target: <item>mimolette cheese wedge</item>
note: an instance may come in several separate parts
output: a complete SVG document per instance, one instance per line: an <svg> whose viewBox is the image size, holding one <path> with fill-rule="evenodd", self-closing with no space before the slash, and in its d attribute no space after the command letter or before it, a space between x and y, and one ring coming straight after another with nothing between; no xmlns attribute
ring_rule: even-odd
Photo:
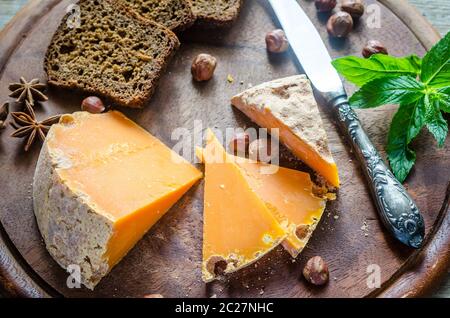
<svg viewBox="0 0 450 318"><path fill-rule="evenodd" d="M267 82L253 87L232 98L231 103L261 127L269 129L278 128L279 140L285 145L300 159L327 180L333 187L339 187L340 183L337 166L329 149L328 140L314 95L309 81L303 74Z"/></svg>
<svg viewBox="0 0 450 318"><path fill-rule="evenodd" d="M286 238L282 243L283 247L288 251L293 258L296 258L306 245L321 218L326 206L327 199L317 197L314 193L313 188L314 186L308 173L233 156L228 154L229 160L235 163L241 170L247 182L251 188L266 205L269 210L279 223L280 225L288 234ZM203 161L203 151L197 148L197 156ZM219 147L223 148L219 142L215 139L215 147Z"/></svg>
<svg viewBox="0 0 450 318"><path fill-rule="evenodd" d="M211 131L208 131L207 146L203 151L199 150L196 152L205 164L204 222L203 231L203 251L202 278L205 282L209 282L217 278L218 274L234 272L251 264L269 252L285 239L286 233L264 203L251 188L241 170L234 162L230 161L228 155Z"/></svg>
<svg viewBox="0 0 450 318"><path fill-rule="evenodd" d="M253 190L266 205L283 228L288 234L287 238L282 242L283 247L288 251L293 258L296 258L303 249L307 243L321 218L326 206L326 200L315 196L313 192L313 184L309 174L295 170L286 168L248 160L247 159L237 158L236 160L237 164L242 170L247 181Z"/></svg>
<svg viewBox="0 0 450 318"><path fill-rule="evenodd" d="M34 177L33 192L34 210L39 228L48 250L53 258L64 268L72 264L81 266L81 282L92 290L99 282L127 253L136 243L202 176L201 172L166 146L159 140L117 111L102 114L93 114L81 112L63 116L58 124L52 126L41 151Z"/></svg>

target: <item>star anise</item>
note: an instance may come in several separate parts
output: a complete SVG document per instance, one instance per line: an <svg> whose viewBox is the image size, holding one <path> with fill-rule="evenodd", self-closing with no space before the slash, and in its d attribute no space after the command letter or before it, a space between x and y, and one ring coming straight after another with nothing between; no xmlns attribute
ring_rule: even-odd
<svg viewBox="0 0 450 318"><path fill-rule="evenodd" d="M30 101L26 100L25 101L25 109L28 114L30 114L34 113L34 105L28 102Z"/></svg>
<svg viewBox="0 0 450 318"><path fill-rule="evenodd" d="M6 120L8 116L9 112L9 104L10 103L6 102L5 103L4 102L0 108L0 130L4 128L5 128L6 124Z"/></svg>
<svg viewBox="0 0 450 318"><path fill-rule="evenodd" d="M48 97L41 92L46 89L46 85L42 83L39 83L39 79L34 79L29 82L26 81L24 77L21 77L19 83L11 83L8 88L13 92L8 96L15 98L17 98L16 102L22 102L26 100L33 106L35 100L40 101L47 101Z"/></svg>
<svg viewBox="0 0 450 318"><path fill-rule="evenodd" d="M33 143L37 136L43 141L44 141L47 133L51 126L59 121L60 115L52 116L42 121L37 121L35 114L32 108L30 110L30 114L23 112L12 112L11 114L14 120L14 124L10 124L17 130L10 136L20 138L27 138L27 141L25 145L25 151L28 151L30 147Z"/></svg>

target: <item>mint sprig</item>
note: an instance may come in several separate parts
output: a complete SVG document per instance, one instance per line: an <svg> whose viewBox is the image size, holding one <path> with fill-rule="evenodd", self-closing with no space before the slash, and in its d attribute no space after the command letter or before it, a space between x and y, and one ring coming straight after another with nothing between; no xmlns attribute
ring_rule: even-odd
<svg viewBox="0 0 450 318"><path fill-rule="evenodd" d="M450 86L450 32L440 41L424 56L422 65L421 70L420 78L422 82L435 88L447 87Z"/></svg>
<svg viewBox="0 0 450 318"><path fill-rule="evenodd" d="M439 100L432 98L431 105L431 109L429 113L426 118L426 125L431 134L435 137L439 147L443 147L446 138L448 133L448 126L447 122L444 118L440 110Z"/></svg>
<svg viewBox="0 0 450 318"><path fill-rule="evenodd" d="M448 133L448 124L442 113L450 113L450 32L445 37L440 41L421 59L414 55L401 58L380 54L374 55L368 59L364 59L352 56L337 59L332 62L340 74L360 88L349 100L351 106L355 108L371 108L389 104L399 104L400 106L391 123L389 132L387 149L389 162L396 177L402 182L406 179L416 161L416 153L409 146L412 140L418 136L425 126L435 138L439 147L443 147Z"/></svg>
<svg viewBox="0 0 450 318"><path fill-rule="evenodd" d="M440 106L441 111L448 113L450 113L450 87L445 87L447 88L440 89L436 95L438 97L438 101Z"/></svg>
<svg viewBox="0 0 450 318"><path fill-rule="evenodd" d="M422 97L422 92L425 88L425 86L414 78L410 76L401 76L399 77L378 78L366 84L350 98L350 104L355 108L372 108L388 104L411 103Z"/></svg>
<svg viewBox="0 0 450 318"><path fill-rule="evenodd" d="M415 55L402 58L397 58L392 56L380 54L376 54L367 59L351 56L336 59L332 63L335 68L349 81L359 86L361 86L377 78L390 77L409 75L415 77L420 74L421 68L421 59Z"/></svg>

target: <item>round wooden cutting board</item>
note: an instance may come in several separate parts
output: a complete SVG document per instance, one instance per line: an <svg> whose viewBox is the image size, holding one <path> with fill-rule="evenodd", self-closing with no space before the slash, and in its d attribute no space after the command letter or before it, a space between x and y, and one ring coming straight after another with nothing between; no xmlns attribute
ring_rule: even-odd
<svg viewBox="0 0 450 318"><path fill-rule="evenodd" d="M231 276L225 281L203 284L200 271L202 238L203 182L197 184L154 226L134 248L92 292L84 288L70 290L65 283L69 275L55 263L46 250L36 225L32 207L31 185L40 145L36 144L25 154L21 140L9 137L13 130L10 126L0 133L0 284L7 294L25 296L107 297L141 297L146 294L159 293L167 297L317 297L423 296L435 287L450 266L450 220L448 183L450 179L450 140L439 150L432 137L424 131L413 145L418 154L416 166L407 180L406 187L421 209L426 222L427 241L421 250L411 250L395 241L381 226L358 163L337 130L334 121L326 105L320 105L335 160L339 166L342 185L336 201L329 203L322 220L306 249L294 263L282 248L277 248L258 263ZM253 125L245 116L230 106L230 98L250 85L303 72L291 52L274 56L266 52L264 39L265 33L279 26L266 0L247 0L238 20L230 30L215 31L189 30L181 36L182 46L162 78L154 96L143 110L119 109L171 147L178 141L170 139L173 128L184 127L192 131L195 120L200 120L204 128L249 127ZM367 5L377 4L380 10L381 28L368 28L365 17L346 40L329 40L325 26L327 17L316 13L313 1L298 0L319 30L332 56L359 55L365 42L370 39L378 39L385 43L391 54L399 56L414 53L422 56L440 37L422 16L405 2L400 0L366 1ZM0 34L0 97L6 100L9 93L7 85L23 76L27 79L40 78L44 82L43 59L48 44L70 1L34 0L29 3ZM360 118L377 148L384 156L388 125L397 107L387 106L371 110L359 111ZM52 89L48 91L49 101L38 108L37 116L42 118L51 114L77 111L83 96L75 92ZM330 283L322 288L313 288L301 278L301 271L307 259L320 254L330 265ZM190 71L191 60L202 51L217 56L219 64L213 80L200 84L192 81ZM372 289L367 283L374 265L378 265L381 273L381 287ZM280 165L300 169L306 168L284 149ZM235 79L233 83L227 81L228 73ZM355 88L347 86L350 93Z"/></svg>

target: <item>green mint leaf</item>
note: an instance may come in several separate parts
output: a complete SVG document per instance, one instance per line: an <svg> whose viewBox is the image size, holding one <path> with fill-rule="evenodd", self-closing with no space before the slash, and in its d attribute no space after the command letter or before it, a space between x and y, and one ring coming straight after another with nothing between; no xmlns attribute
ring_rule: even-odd
<svg viewBox="0 0 450 318"><path fill-rule="evenodd" d="M401 58L380 54L376 54L367 59L350 56L336 59L332 63L339 73L345 77L349 81L360 87L369 82L377 78L391 76L395 76L410 75L415 77L420 73L421 65L421 59L414 55L407 57Z"/></svg>
<svg viewBox="0 0 450 318"><path fill-rule="evenodd" d="M436 96L436 97L438 101L440 110L447 113L450 113L450 87L446 87L446 88L439 90L437 95Z"/></svg>
<svg viewBox="0 0 450 318"><path fill-rule="evenodd" d="M420 79L427 85L437 88L448 86L450 81L450 32L442 39L427 53L423 59Z"/></svg>
<svg viewBox="0 0 450 318"><path fill-rule="evenodd" d="M415 104L410 104L400 105L399 109L392 120L388 137L388 145L387 147L388 157L392 171L399 181L402 182L406 179L416 160L416 153L408 147L408 127L414 115L414 111L417 104Z"/></svg>
<svg viewBox="0 0 450 318"><path fill-rule="evenodd" d="M422 59L416 55L412 55L402 58L396 58L399 59L407 59L408 61L415 70L417 75L420 75L421 71L422 63Z"/></svg>
<svg viewBox="0 0 450 318"><path fill-rule="evenodd" d="M402 76L400 77L396 77L378 78L366 84L349 99L351 106L355 108L371 108L389 104L409 104L414 102L424 95L425 86L414 78L410 76Z"/></svg>
<svg viewBox="0 0 450 318"><path fill-rule="evenodd" d="M450 81L450 60L448 60L439 73L439 74L436 75L432 81L430 81L428 85L435 88L439 88L444 87L449 85Z"/></svg>
<svg viewBox="0 0 450 318"><path fill-rule="evenodd" d="M435 138L437 142L439 147L442 148L444 145L446 138L448 134L448 126L447 122L443 117L441 112L438 112L436 118L432 121L427 124L427 127L431 134L432 133Z"/></svg>
<svg viewBox="0 0 450 318"><path fill-rule="evenodd" d="M433 135L437 142L439 147L443 147L448 133L448 125L446 120L444 119L440 110L439 99L431 99L431 109L433 110L432 114L427 116L427 127L431 134Z"/></svg>
<svg viewBox="0 0 450 318"><path fill-rule="evenodd" d="M388 157L391 168L394 174L399 181L403 183L409 174L416 161L416 156L415 152L410 149L406 146L405 148L399 148L395 150L391 150Z"/></svg>
<svg viewBox="0 0 450 318"><path fill-rule="evenodd" d="M407 146L415 137L417 137L420 132L426 123L426 118L429 106L429 96L425 95L414 103L406 106L412 108L408 111L410 111L410 116L405 124L408 124L402 128L406 130L406 142Z"/></svg>

